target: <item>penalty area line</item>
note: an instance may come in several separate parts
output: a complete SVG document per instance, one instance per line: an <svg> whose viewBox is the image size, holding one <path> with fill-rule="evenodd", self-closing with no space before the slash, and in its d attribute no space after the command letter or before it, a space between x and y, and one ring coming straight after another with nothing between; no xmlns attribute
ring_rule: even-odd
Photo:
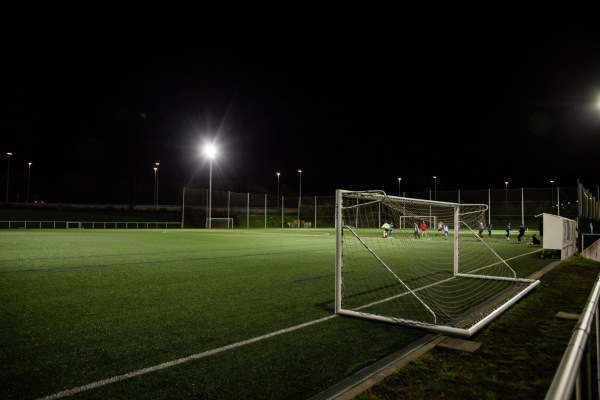
<svg viewBox="0 0 600 400"><path fill-rule="evenodd" d="M36 399L39 400L44 400L59 399L77 394L82 392L143 375L165 369L188 362L198 360L224 351L233 349L276 336L303 328L335 318L338 315L331 315L326 317L308 322L295 326L232 344L179 359L159 364L151 367L145 368L125 374L98 381L92 383L56 393Z"/></svg>

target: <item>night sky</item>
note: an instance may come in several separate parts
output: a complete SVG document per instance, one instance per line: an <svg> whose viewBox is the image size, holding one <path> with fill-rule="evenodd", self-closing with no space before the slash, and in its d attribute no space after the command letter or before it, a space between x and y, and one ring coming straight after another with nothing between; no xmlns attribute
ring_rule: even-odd
<svg viewBox="0 0 600 400"><path fill-rule="evenodd" d="M208 188L209 162L202 152L204 144L213 140L219 149L213 165L213 190L275 194L280 171L280 195L297 196L301 172L303 195L333 195L336 189L380 189L396 194L401 176L403 191L431 191L435 174L437 190L504 188L507 180L512 188L523 187L575 186L578 178L587 188L600 184L600 30L591 10L563 11L543 15L538 12L483 15L458 20L444 15L387 15L384 9L377 18L358 13L351 18L209 18L191 14L89 18L49 18L45 16L16 18L2 28L2 139L0 143L0 194L6 194L6 180L9 176L9 201L24 202L28 180L31 198L49 202L152 203L156 161L160 203L176 202L184 186Z"/></svg>

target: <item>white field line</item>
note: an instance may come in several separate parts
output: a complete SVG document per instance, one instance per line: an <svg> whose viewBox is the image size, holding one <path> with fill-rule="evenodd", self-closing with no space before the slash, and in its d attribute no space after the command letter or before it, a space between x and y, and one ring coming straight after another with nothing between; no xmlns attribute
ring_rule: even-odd
<svg viewBox="0 0 600 400"><path fill-rule="evenodd" d="M216 236L233 237L231 236L250 237L270 236L301 237L313 237L334 236L335 233L331 234L328 232L318 232L305 234L299 233L284 232L280 233L271 232L259 233L240 233L218 232L207 232L189 231L170 229L172 230L164 230L160 233L177 234L196 234Z"/></svg>
<svg viewBox="0 0 600 400"><path fill-rule="evenodd" d="M282 334L290 332L332 319L338 315L331 315L326 317L295 326L243 341L193 355L135 371L126 374L120 375L63 391L52 394L38 399L43 400L58 399L70 396L89 390L101 387L110 384L122 381L135 377L161 370L216 354L224 351L233 349Z"/></svg>

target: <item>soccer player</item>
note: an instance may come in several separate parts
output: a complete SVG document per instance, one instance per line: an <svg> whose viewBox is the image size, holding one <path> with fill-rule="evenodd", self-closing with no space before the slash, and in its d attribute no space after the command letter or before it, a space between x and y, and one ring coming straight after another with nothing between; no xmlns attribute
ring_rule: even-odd
<svg viewBox="0 0 600 400"><path fill-rule="evenodd" d="M517 239L519 244L521 243L521 239L524 235L525 233L525 229L523 225L524 224L520 224L518 237Z"/></svg>
<svg viewBox="0 0 600 400"><path fill-rule="evenodd" d="M381 228L383 229L383 238L387 238L389 233L389 224L386 222L385 221Z"/></svg>
<svg viewBox="0 0 600 400"><path fill-rule="evenodd" d="M427 231L426 233L427 226L424 220L423 220L420 226L421 232L421 237L423 238L427 238Z"/></svg>

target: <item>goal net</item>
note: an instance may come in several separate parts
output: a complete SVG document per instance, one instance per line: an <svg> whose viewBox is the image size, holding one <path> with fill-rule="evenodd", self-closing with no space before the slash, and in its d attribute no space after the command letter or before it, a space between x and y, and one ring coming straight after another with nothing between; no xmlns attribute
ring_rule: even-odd
<svg viewBox="0 0 600 400"><path fill-rule="evenodd" d="M426 224L428 229L438 229L437 215L424 215L420 216L416 215L415 216L411 215L400 215L398 225L399 228L405 228L409 227L412 228L415 220L419 222L419 225L423 220Z"/></svg>
<svg viewBox="0 0 600 400"><path fill-rule="evenodd" d="M358 191L336 190L336 277L335 310L337 314L411 326L460 337L471 336L534 288L539 280L518 278L515 272L489 245L484 238L479 237L478 222L485 222L486 205L453 203L389 196L382 191ZM447 229L428 229L425 236L414 230L424 219L429 226L435 221ZM394 227L386 236L383 225L392 223Z"/></svg>
<svg viewBox="0 0 600 400"><path fill-rule="evenodd" d="M229 228L229 229L233 228L233 218L212 218L208 219L208 217L206 223L206 228Z"/></svg>
<svg viewBox="0 0 600 400"><path fill-rule="evenodd" d="M207 189L200 189L184 187L182 199L182 218L181 225L186 227L203 228L233 228L234 215L230 214L232 200L230 192L216 191L211 192Z"/></svg>

